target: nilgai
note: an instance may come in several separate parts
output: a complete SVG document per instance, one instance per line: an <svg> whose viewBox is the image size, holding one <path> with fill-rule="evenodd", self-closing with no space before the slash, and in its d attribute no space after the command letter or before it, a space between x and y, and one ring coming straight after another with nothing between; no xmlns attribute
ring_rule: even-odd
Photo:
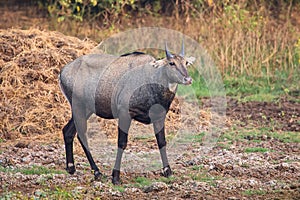
<svg viewBox="0 0 300 200"><path fill-rule="evenodd" d="M166 150L165 127L165 118L176 92L178 84L189 85L193 82L188 73L187 68L194 60L193 56L187 59L184 55L184 44L183 42L180 54L171 54L165 44L165 50L166 58L158 60L151 56L143 53L137 52L116 56L105 54L97 54L85 55L64 66L60 73L59 78L60 86L62 91L71 105L72 117L63 129L66 155L66 170L71 174L75 173L75 168L73 154L73 141L76 133L92 169L96 179L100 178L102 175L94 161L87 144L87 139L86 135L88 118L94 113L98 116L107 119L118 119L118 147L115 164L112 173L112 180L113 184L120 184L120 171L122 155L127 145L128 137L128 132L132 119L133 119L145 124L153 124L163 166L162 172L165 177L169 177L172 173L167 157Z"/></svg>

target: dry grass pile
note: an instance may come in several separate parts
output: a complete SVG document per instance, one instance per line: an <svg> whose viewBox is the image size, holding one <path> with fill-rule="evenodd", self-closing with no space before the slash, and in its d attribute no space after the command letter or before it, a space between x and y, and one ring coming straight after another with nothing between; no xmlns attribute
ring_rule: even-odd
<svg viewBox="0 0 300 200"><path fill-rule="evenodd" d="M49 133L54 134L60 132L62 127L70 117L69 106L59 89L57 77L61 67L67 63L81 55L88 53L96 44L91 41L85 41L72 37L68 37L56 32L41 31L36 29L26 30L8 29L10 30L0 30L0 68L1 72L0 77L0 139L13 139L18 138L23 135L29 136L37 134L42 134Z"/></svg>
<svg viewBox="0 0 300 200"><path fill-rule="evenodd" d="M69 37L57 32L40 31L36 29L26 30L10 29L8 30L0 30L0 64L1 68L0 81L0 122L0 140L15 139L24 136L29 136L45 134L61 134L61 130L71 116L69 105L59 88L57 79L60 69L67 63L75 59L81 55L89 53L97 44L88 40L80 40L73 37ZM166 128L176 132L178 123L181 119L179 100L175 100L167 117L167 121ZM108 136L114 137L118 134L113 134L116 130L116 121L110 121L98 119L100 128L105 131Z"/></svg>

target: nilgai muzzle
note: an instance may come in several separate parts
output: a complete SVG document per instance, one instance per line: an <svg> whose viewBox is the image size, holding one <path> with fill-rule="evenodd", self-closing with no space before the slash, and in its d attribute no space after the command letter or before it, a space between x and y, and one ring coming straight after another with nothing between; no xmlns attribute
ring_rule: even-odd
<svg viewBox="0 0 300 200"><path fill-rule="evenodd" d="M184 58L184 43L179 54L170 54L166 44L165 49L166 58L158 60L151 56L140 52L136 52L119 56L100 54L85 55L64 66L60 73L59 80L61 89L71 105L72 113L72 117L63 129L66 155L66 170L72 175L75 171L73 152L73 141L76 133L97 180L102 174L95 163L88 147L86 135L88 118L94 113L98 116L107 119L118 119L118 147L116 159L112 174L112 180L113 184L120 184L120 172L122 155L127 145L128 137L128 132L132 119L133 119L145 124L153 124L156 137L163 165L163 175L168 178L172 173L167 157L166 150L165 127L165 118L176 92L178 84L190 85L193 79L188 75L187 66L191 64L196 59L192 57L188 58Z"/></svg>

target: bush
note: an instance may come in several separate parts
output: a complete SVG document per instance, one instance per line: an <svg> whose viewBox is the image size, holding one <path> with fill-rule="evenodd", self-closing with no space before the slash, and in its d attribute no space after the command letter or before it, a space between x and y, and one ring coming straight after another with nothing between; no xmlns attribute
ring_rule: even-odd
<svg viewBox="0 0 300 200"><path fill-rule="evenodd" d="M81 21L86 20L92 20L98 17L108 20L112 17L117 17L120 15L124 16L128 12L132 12L136 10L138 1L136 0L95 0L48 0L44 5L47 9L51 17L57 18L58 22L61 22L68 18L69 19L73 19Z"/></svg>

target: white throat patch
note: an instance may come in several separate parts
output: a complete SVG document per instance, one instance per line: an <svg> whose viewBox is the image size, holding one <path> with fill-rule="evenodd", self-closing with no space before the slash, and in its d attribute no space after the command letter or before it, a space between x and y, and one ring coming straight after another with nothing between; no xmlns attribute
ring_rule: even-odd
<svg viewBox="0 0 300 200"><path fill-rule="evenodd" d="M174 93L176 93L177 85L179 84L175 83L169 83L168 86L170 91Z"/></svg>

